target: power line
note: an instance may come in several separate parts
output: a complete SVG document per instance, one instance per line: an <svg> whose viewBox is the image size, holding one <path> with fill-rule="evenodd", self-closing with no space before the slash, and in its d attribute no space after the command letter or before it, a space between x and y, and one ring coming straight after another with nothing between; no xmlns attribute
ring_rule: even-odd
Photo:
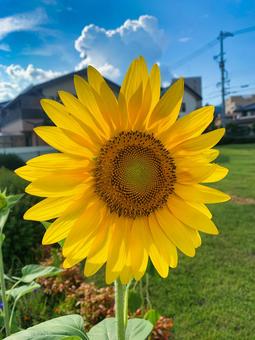
<svg viewBox="0 0 255 340"><path fill-rule="evenodd" d="M195 58L206 51L214 46L219 42L217 41L219 40L215 39L213 40L199 48L185 57L181 59L175 63L170 66L170 68L178 68L191 60Z"/></svg>
<svg viewBox="0 0 255 340"><path fill-rule="evenodd" d="M214 46L218 43L219 37L216 37L218 38L212 40L201 47L197 49L191 53L184 57L179 60L171 65L169 66L172 68L178 68L186 63L202 54ZM232 32L231 34L235 36L236 35L247 33L254 31L255 31L255 26L251 26L246 28L237 30Z"/></svg>
<svg viewBox="0 0 255 340"><path fill-rule="evenodd" d="M253 31L255 31L255 26L250 26L252 27L249 27L242 29L232 32L234 36L235 35L247 33Z"/></svg>

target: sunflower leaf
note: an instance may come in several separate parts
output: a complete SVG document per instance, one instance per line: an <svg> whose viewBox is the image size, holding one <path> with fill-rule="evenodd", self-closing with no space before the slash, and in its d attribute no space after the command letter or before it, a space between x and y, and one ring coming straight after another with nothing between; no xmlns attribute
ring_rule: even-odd
<svg viewBox="0 0 255 340"><path fill-rule="evenodd" d="M90 340L96 340L100 339L105 340L117 340L116 336L117 332L116 328L117 326L117 322L115 318L107 318L102 321L93 327L91 329L88 334ZM148 321L141 319L135 318L137 319L132 319L128 320L125 337L126 340L145 340L152 331L153 325Z"/></svg>
<svg viewBox="0 0 255 340"><path fill-rule="evenodd" d="M43 277L47 277L54 276L62 272L62 269L52 266L45 266L33 264L29 264L31 265L26 265L26 266L22 268L22 276L20 279L20 281L24 282L29 283L33 281L38 278Z"/></svg>
<svg viewBox="0 0 255 340"><path fill-rule="evenodd" d="M79 339L84 340L88 340L88 338L84 331L84 321L80 315L69 315L65 316L52 319L29 328L23 331L14 334L6 338L6 340L31 340L29 339L38 340L72 340L77 340Z"/></svg>

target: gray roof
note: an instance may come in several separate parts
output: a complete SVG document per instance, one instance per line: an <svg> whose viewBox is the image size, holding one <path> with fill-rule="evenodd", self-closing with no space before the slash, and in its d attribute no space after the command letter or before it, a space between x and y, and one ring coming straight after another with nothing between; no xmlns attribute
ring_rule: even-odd
<svg viewBox="0 0 255 340"><path fill-rule="evenodd" d="M252 104L244 105L239 105L235 108L234 112L244 112L251 111L255 111L255 103L250 103Z"/></svg>
<svg viewBox="0 0 255 340"><path fill-rule="evenodd" d="M13 99L7 102L1 107L6 108L10 107L14 104L24 95L28 95L31 93L39 91L49 84L52 84L57 83L69 78L73 78L75 74L85 77L87 77L87 68L85 68L78 71L74 71L70 73L65 74L61 76L57 77L36 85L31 85L29 86L20 93ZM120 87L109 79L105 78L105 79L111 88L114 89L119 90Z"/></svg>

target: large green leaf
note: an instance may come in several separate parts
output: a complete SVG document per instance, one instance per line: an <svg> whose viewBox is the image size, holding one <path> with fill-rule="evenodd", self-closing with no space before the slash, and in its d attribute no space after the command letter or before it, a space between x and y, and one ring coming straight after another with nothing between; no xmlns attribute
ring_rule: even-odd
<svg viewBox="0 0 255 340"><path fill-rule="evenodd" d="M62 272L62 269L52 266L45 266L33 264L29 265L26 265L26 266L22 268L22 276L20 279L20 281L27 283L29 283L40 277L47 277L54 276Z"/></svg>
<svg viewBox="0 0 255 340"><path fill-rule="evenodd" d="M107 318L97 324L93 327L91 329L88 333L88 336L90 340L116 340L116 329L117 325L116 320L115 318Z"/></svg>
<svg viewBox="0 0 255 340"><path fill-rule="evenodd" d="M128 320L127 328L126 331L126 335L125 339L128 340L144 340L148 337L152 330L153 326L149 321L143 319L135 318L136 319L132 319Z"/></svg>
<svg viewBox="0 0 255 340"><path fill-rule="evenodd" d="M32 292L36 289L40 288L40 285L34 282L32 283L27 285L23 285L19 287L11 289L6 291L6 294L13 297L15 300L20 298L25 295Z"/></svg>
<svg viewBox="0 0 255 340"><path fill-rule="evenodd" d="M82 317L79 315L69 315L61 317L50 320L29 328L28 329L14 334L6 338L5 340L50 340L77 339L88 340L88 338L84 331L84 323ZM97 339L100 340L100 338Z"/></svg>
<svg viewBox="0 0 255 340"><path fill-rule="evenodd" d="M117 333L116 329L117 323L115 318L107 318L96 325L88 332L89 340L117 340L116 333ZM148 337L151 332L153 327L150 322L143 319L129 319L128 322L125 337L126 340L144 340Z"/></svg>

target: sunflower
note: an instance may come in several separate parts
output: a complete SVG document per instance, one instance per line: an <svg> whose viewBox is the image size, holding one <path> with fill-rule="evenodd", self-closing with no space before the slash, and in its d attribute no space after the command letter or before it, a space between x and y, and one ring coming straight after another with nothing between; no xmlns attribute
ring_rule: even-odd
<svg viewBox="0 0 255 340"><path fill-rule="evenodd" d="M205 204L227 201L229 196L204 184L218 181L225 177L229 170L211 162L217 157L219 152L213 148L223 136L224 129L203 133L213 119L214 108L209 106L196 110L177 120L184 91L184 80L179 78L160 99L160 73L158 65L154 65L149 73L144 59L140 57L132 62L126 75L117 98L99 72L90 65L87 70L87 81L75 74L74 81L77 97L64 91L58 92L62 103L48 99L42 99L41 104L45 112L55 125L34 128L37 135L60 152L40 156L29 160L25 166L18 169L16 174L32 182L26 187L26 193L45 198L26 212L24 218L30 220L42 221L53 220L43 238L43 244L51 244L64 240L62 251L65 259L63 264L64 268L69 268L85 259L84 274L88 276L92 275L105 265L106 282L110 283L119 277L123 284L134 278L138 281L145 273L149 258L159 274L163 277L168 277L169 269L177 266L177 249L188 256L194 257L196 248L201 244L200 232L216 235L218 231L212 220L212 216Z"/></svg>

